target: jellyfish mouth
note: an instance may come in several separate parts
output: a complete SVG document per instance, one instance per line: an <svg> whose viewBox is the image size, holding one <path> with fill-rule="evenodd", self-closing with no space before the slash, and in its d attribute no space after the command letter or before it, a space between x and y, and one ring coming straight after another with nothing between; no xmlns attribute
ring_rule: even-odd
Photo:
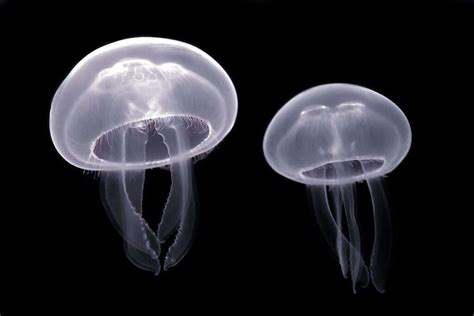
<svg viewBox="0 0 474 316"><path fill-rule="evenodd" d="M302 175L309 178L325 180L336 180L340 181L353 179L356 181L364 178L370 174L376 173L386 162L382 159L352 159L354 160L336 161L331 162L303 171L302 170Z"/></svg>
<svg viewBox="0 0 474 316"><path fill-rule="evenodd" d="M184 126L179 131L183 131L179 137L183 139L183 144L181 150L183 154L191 151L203 143L209 137L211 129L209 122L196 116L182 115L169 116L130 122L119 126L103 134L96 140L92 146L92 153L99 159L106 161L118 163L137 164L145 164L154 163L170 159L169 151L163 137L167 130L179 125ZM144 154L136 154L132 152L137 150L144 151ZM189 159L193 156L190 152Z"/></svg>

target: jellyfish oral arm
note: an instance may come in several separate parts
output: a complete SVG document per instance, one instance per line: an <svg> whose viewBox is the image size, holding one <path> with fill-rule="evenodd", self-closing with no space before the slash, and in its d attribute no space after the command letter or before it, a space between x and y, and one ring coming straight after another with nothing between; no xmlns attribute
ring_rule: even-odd
<svg viewBox="0 0 474 316"><path fill-rule="evenodd" d="M385 290L386 277L388 273L390 259L392 239L391 218L388 205L383 187L381 178L374 178L372 179L368 179L367 182L371 196L373 208L374 226L374 242L371 256L370 269L372 281L377 290L383 293Z"/></svg>
<svg viewBox="0 0 474 316"><path fill-rule="evenodd" d="M341 185L339 188L341 190L343 203L348 226L349 233L349 237L353 246L350 249L350 257L351 273L353 284L353 291L356 292L356 283L359 279L361 272L362 267L361 264L363 262L362 255L361 242L359 229L357 221L355 215L355 184ZM368 281L366 280L364 275L364 282ZM338 190L337 186L335 189Z"/></svg>
<svg viewBox="0 0 474 316"><path fill-rule="evenodd" d="M308 190L320 228L326 240L338 258L344 278L348 276L349 272L352 280L354 293L359 282L363 287L368 286L369 276L377 290L382 293L385 291L386 281L389 266L392 240L391 221L388 205L380 178L372 178L366 180L372 200L374 232L369 268L364 261L359 228L355 214L355 184L336 186L308 186ZM344 224L346 224L348 235L343 230ZM335 212L331 211L330 203L333 207ZM332 204L328 199L332 198Z"/></svg>
<svg viewBox="0 0 474 316"><path fill-rule="evenodd" d="M175 238L167 253L164 263L164 269L166 270L177 264L184 256L191 246L196 215L193 197L192 161L189 159L173 159L173 157L179 157L181 152L186 148L186 132L184 124L176 123L168 129L158 132L164 137L164 142L168 149L171 160L170 169L172 182L170 192L157 233L159 242L163 243L175 233Z"/></svg>
<svg viewBox="0 0 474 316"><path fill-rule="evenodd" d="M349 267L348 260L349 257L348 252L350 252L350 248L346 239L342 232L342 226L344 217L343 212L340 190L333 190L335 214L333 215L336 218L328 223L333 224L335 220L336 228L336 248L337 254L343 275L346 279L348 276L348 271ZM329 203L327 206L326 214L332 215L329 209ZM327 194L325 197L327 203ZM325 210L322 207L321 210ZM326 192L323 193L326 194Z"/></svg>
<svg viewBox="0 0 474 316"><path fill-rule="evenodd" d="M163 248L162 244L171 238L174 238L166 254L163 266L165 270L174 266L184 257L190 247L192 240L196 215L193 201L192 174L192 162L190 158L186 159L178 158L185 148L186 134L184 121L179 120L164 128L160 126L156 132L162 136L171 160L170 168L172 183L169 195L157 233L152 230L142 215L142 205L145 170L124 170L105 172L102 177L102 196L104 205L116 228L124 238L126 253L131 262L142 269L151 271L157 274L161 271L160 255ZM137 131L133 126L120 131L121 146L111 146L111 154L116 158L124 161L146 161L148 134ZM128 137L126 133L133 133L133 137Z"/></svg>
<svg viewBox="0 0 474 316"><path fill-rule="evenodd" d="M328 193L328 188L325 186L308 186L310 196L316 216L317 221L324 236L329 245L337 256L341 267L342 272L345 278L350 273L353 284L353 289L355 293L357 283L359 283L364 287L368 285L369 275L368 269L363 260L360 247L360 240L355 242L350 238L354 238L355 232L358 232L358 228L350 227L354 223L346 217L349 231L349 238L343 233L341 224L343 215L342 212L344 202L348 206L350 197L347 192L343 193L343 190L337 186L331 188L333 191L333 201L335 206L336 220L333 215L329 206ZM346 214L351 212L350 208ZM345 195L346 202L343 201Z"/></svg>
<svg viewBox="0 0 474 316"><path fill-rule="evenodd" d="M142 201L145 170L128 171L124 170L104 172L101 178L101 195L103 203L108 215L115 227L124 238L124 245L127 256L131 262L140 268L158 274L161 269L161 265L159 261L160 249L160 244L157 240L153 231L142 216ZM122 139L121 146L116 146L111 149L113 155L125 161L132 155L145 158L145 148L147 140L146 134L142 136L134 142L126 142L128 129L123 129L120 136Z"/></svg>

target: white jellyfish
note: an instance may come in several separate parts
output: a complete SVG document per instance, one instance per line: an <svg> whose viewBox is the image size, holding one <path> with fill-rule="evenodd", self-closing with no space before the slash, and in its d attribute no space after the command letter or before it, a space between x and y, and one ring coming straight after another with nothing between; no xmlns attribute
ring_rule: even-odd
<svg viewBox="0 0 474 316"><path fill-rule="evenodd" d="M124 238L127 256L138 267L158 274L161 270L160 254L163 242L172 239L162 265L165 270L175 265L183 258L191 244L195 215L192 182L192 163L209 152L229 133L235 121L237 112L237 98L235 89L229 77L217 62L200 49L182 42L159 38L132 38L113 43L95 50L78 63L59 87L53 99L50 115L50 131L54 145L63 158L71 164L82 169L101 172L101 196L110 218ZM152 230L142 214L142 200L145 170L158 167L170 169L172 182L170 192L157 231Z"/></svg>
<svg viewBox="0 0 474 316"><path fill-rule="evenodd" d="M378 292L384 292L391 245L391 220L385 195L382 186L382 177L395 169L407 154L411 144L411 130L407 119L400 109L387 98L369 89L354 85L344 84L328 84L312 88L301 93L284 105L274 117L269 125L265 134L263 147L266 160L275 171L288 178L306 185L310 194L318 222L327 240L337 255L344 277L351 276L354 293L359 282L365 287L371 279ZM373 244L370 256L370 262L366 264L362 251L361 240L356 211L356 182L367 182L372 201L374 229Z"/></svg>

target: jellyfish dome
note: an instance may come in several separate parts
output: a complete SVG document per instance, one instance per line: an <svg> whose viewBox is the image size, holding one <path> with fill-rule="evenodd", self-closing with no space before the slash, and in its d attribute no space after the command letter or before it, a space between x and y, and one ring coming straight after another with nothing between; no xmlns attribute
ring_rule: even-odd
<svg viewBox="0 0 474 316"><path fill-rule="evenodd" d="M187 130L189 141L186 148L180 154L183 158L196 156L207 152L220 142L231 129L235 121L237 110L237 101L235 89L229 77L219 64L203 51L186 43L162 38L132 38L113 43L95 50L78 63L59 87L53 99L50 115L50 131L56 149L69 163L83 169L92 170L141 169L168 165L170 161L163 148L158 148L149 152L145 160L127 159L119 162L113 154L113 147L117 139L113 136L122 129L129 128L140 130L152 124L165 125L170 121L185 119L190 126Z"/></svg>
<svg viewBox="0 0 474 316"><path fill-rule="evenodd" d="M403 159L410 148L411 134L409 123L402 111L391 101L377 92L359 86L347 84L326 84L304 91L292 99L276 114L268 127L264 141L264 154L269 164L278 172L294 181L313 185L350 183L368 178L378 177L391 172Z"/></svg>
<svg viewBox="0 0 474 316"><path fill-rule="evenodd" d="M370 276L378 291L384 290L390 244L390 219L383 189L381 185L382 177L395 169L408 153L411 143L411 130L407 119L401 110L391 101L379 93L363 87L347 84L326 84L309 89L295 96L279 110L270 123L264 136L263 149L266 160L275 171L290 179L307 185L314 205L319 224L338 256L345 277L350 271L355 292L356 282L366 285ZM367 181L372 199L375 227L370 270L364 264L356 215L356 182Z"/></svg>
<svg viewBox="0 0 474 316"><path fill-rule="evenodd" d="M50 132L55 147L62 157L71 164L84 170L101 171L101 192L104 205L116 227L125 239L125 249L130 260L140 268L158 273L161 269L160 256L162 245L166 240L171 240L164 262L164 270L178 263L188 250L191 243L195 217L192 181L192 162L204 157L230 132L236 119L237 109L236 91L229 77L219 64L202 50L185 43L168 39L143 37L122 40L102 47L89 54L76 65L59 87L53 99L50 114ZM160 167L170 170L172 182L170 193L161 217L161 221L157 230L153 230L142 215L142 201L145 170Z"/></svg>

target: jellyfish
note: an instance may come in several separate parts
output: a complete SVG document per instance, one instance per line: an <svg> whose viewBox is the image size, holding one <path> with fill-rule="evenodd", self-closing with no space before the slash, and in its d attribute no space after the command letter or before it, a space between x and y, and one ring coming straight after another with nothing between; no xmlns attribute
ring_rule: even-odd
<svg viewBox="0 0 474 316"><path fill-rule="evenodd" d="M174 266L184 257L192 243L196 214L193 184L193 163L205 157L232 129L237 113L237 96L232 81L220 65L203 51L191 45L170 39L141 37L126 39L106 45L90 53L75 66L57 90L52 101L49 124L53 143L60 155L73 166L99 174L101 186L101 199L114 226L124 238L124 246L128 259L139 268L157 274ZM159 167L170 171L171 188L157 229L153 229L143 215L143 193L146 170Z"/></svg>
<svg viewBox="0 0 474 316"><path fill-rule="evenodd" d="M390 260L391 236L391 219L382 181L385 175L393 171L408 153L411 142L411 130L407 119L401 110L391 101L379 93L363 87L347 84L326 84L309 89L299 94L284 105L273 118L266 131L263 144L264 155L269 165L278 173L292 180L306 185L315 214L316 219L325 238L337 257L344 277L351 277L354 294L358 284L365 288L371 280L378 292L385 292L387 274ZM366 210L357 210L357 184L366 183L371 197L372 211L370 217L373 224L372 243L371 247L362 247L361 237L365 232L360 230L358 223L360 216ZM368 253L364 248L371 248Z"/></svg>

